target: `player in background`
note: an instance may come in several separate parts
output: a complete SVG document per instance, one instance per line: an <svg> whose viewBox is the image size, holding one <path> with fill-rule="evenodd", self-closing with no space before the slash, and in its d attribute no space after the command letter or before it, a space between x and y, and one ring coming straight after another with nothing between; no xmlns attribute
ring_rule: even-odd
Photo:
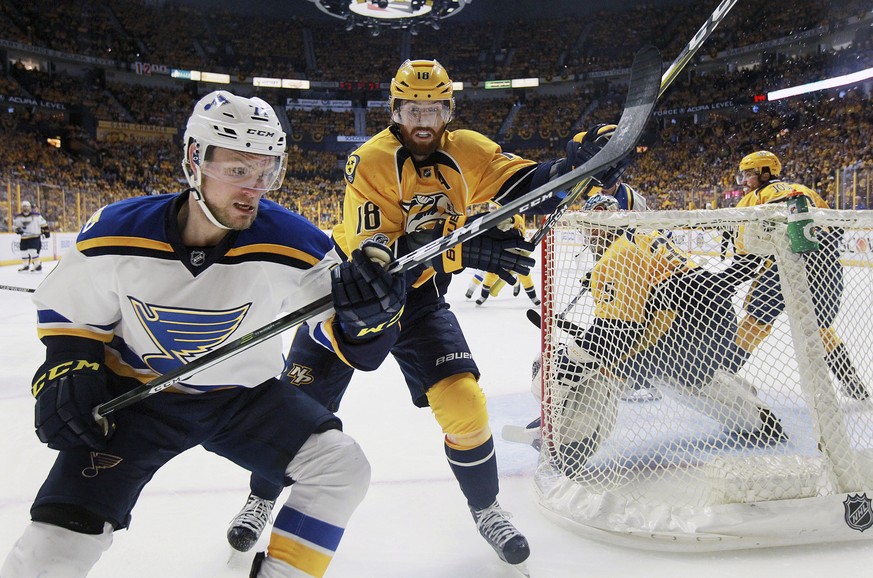
<svg viewBox="0 0 873 578"><path fill-rule="evenodd" d="M101 208L87 221L71 250L34 293L40 337L46 347L46 360L33 377L36 434L59 455L33 503L30 523L5 560L0 575L7 577L79 578L86 575L112 542L114 531L128 527L138 495L154 473L172 458L197 444L279 485L295 483L289 497L277 516L267 553L255 556L251 577L323 576L353 511L366 494L371 469L360 447L341 430L340 420L305 394L276 380L282 366L281 337L266 341L171 387L96 421L91 409L198 356L331 293L336 311L313 319L312 336L357 368L371 370L380 364L399 330L397 322L405 300L404 279L389 274L368 256L391 260L385 247L353 251L351 261L341 262L327 237L307 220L262 197L282 184L286 166L286 137L271 106L262 100L215 90L197 102L185 130L183 170L191 187L182 193L127 199Z"/></svg>
<svg viewBox="0 0 873 578"><path fill-rule="evenodd" d="M485 274L483 272L476 270L478 271L474 271L465 294L466 299L471 299L475 293L481 286L484 279Z"/></svg>
<svg viewBox="0 0 873 578"><path fill-rule="evenodd" d="M846 347L833 327L833 323L839 311L844 284L844 279L839 246L843 231L835 229L819 230L820 250L802 254L809 283L820 337L825 351L828 366L839 382L844 395L856 399L867 399L870 393L859 377ZM737 369L745 363L754 351L772 331L773 323L786 307L780 288L779 271L772 260L748 254L743 248L741 239L737 239L735 264L728 271L737 277L736 283L754 278L751 288L746 297L744 307L745 315L740 322L737 343L742 350ZM771 152L761 150L747 155L740 161L737 181L747 192L737 204L737 208L784 202L798 192L804 195L812 206L828 209L827 203L813 190L801 184L780 179L782 165L777 156Z"/></svg>
<svg viewBox="0 0 873 578"><path fill-rule="evenodd" d="M603 128L568 142L566 158L539 163L505 152L486 136L472 130L446 130L455 110L452 81L445 69L435 60L404 61L390 83L390 125L352 153L347 160L343 221L332 230L335 244L345 254L369 239L387 244L400 256L463 225L469 206L489 202L501 205L577 167L603 147L613 130ZM530 554L525 537L511 524L497 500L499 487L495 449L477 366L460 326L444 297L453 274L468 268L494 272L507 283L515 283L511 273L528 274L534 260L513 251L534 249L515 229L494 228L433 260L429 266L411 270L406 309L400 323L402 329L391 352L403 372L414 405L429 408L443 431L446 456L480 533L506 563L521 564ZM311 339L306 331L298 331L290 350L282 379L307 391L335 412L353 372ZM270 504L282 488L252 478L253 495L228 532L229 542L243 546L252 544L264 523L239 524L254 499ZM604 172L601 180L617 179L626 165L624 161ZM534 212L551 212L560 200L554 197L535 208Z"/></svg>
<svg viewBox="0 0 873 578"><path fill-rule="evenodd" d="M483 305L489 296L496 296L507 285L506 281L502 279L494 272L486 273L481 283L480 295L475 301L477 305ZM535 307L540 305L540 300L537 295L533 280L530 274L513 274L515 281L512 295L517 296L520 292L522 287ZM511 226L519 231L519 234L524 238L526 233L524 215L514 215Z"/></svg>
<svg viewBox="0 0 873 578"><path fill-rule="evenodd" d="M756 397L755 388L726 369L736 352L737 324L730 297L736 287L728 286L715 274L703 270L659 230L647 233L604 226L586 230L590 249L597 257L589 282L594 304L594 322L585 329L563 320L560 327L571 337L559 361L557 397L552 399L551 431L553 456L566 475L572 476L612 432L620 383L628 380L649 381L671 389L684 402L723 424L731 435L758 445L768 445L786 440L781 423L766 404ZM585 211L619 211L618 200L598 193L586 202Z"/></svg>
<svg viewBox="0 0 873 578"><path fill-rule="evenodd" d="M18 272L42 272L42 265L39 257L41 249L42 237L49 238L50 234L48 223L39 211L34 211L30 202L25 200L21 204L21 212L13 218L13 228L20 237L20 251L24 260L23 265Z"/></svg>

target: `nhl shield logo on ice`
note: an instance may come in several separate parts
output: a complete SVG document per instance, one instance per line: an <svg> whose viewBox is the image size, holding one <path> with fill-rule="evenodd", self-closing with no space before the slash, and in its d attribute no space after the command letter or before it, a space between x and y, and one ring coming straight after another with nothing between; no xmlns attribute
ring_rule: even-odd
<svg viewBox="0 0 873 578"><path fill-rule="evenodd" d="M847 524L850 528L863 532L873 526L873 507L871 507L871 499L867 498L866 493L859 495L848 495L846 499L843 503L845 511L844 517Z"/></svg>

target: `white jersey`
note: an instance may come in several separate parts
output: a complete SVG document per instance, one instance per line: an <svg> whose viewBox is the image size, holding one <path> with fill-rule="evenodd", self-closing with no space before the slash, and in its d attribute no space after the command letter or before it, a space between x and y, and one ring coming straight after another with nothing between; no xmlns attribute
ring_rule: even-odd
<svg viewBox="0 0 873 578"><path fill-rule="evenodd" d="M20 231L21 239L29 239L39 237L44 227L48 227L48 223L39 212L33 211L26 215L20 213L15 216L13 220L13 231Z"/></svg>
<svg viewBox="0 0 873 578"><path fill-rule="evenodd" d="M229 233L216 248L187 248L182 244L176 218L180 204L187 202L188 193L128 199L105 207L94 214L82 229L75 245L37 290L33 298L38 310L39 336L64 335L90 338L106 343L106 367L120 375L135 377L145 382L266 325L285 312L296 310L330 293L330 269L340 261L328 237L308 221L270 201L260 200L258 216L249 230ZM283 342L279 335L195 375L176 388L189 393L227 386L253 387L280 373L283 368ZM314 338L333 350L337 347L332 331L331 310L310 321Z"/></svg>

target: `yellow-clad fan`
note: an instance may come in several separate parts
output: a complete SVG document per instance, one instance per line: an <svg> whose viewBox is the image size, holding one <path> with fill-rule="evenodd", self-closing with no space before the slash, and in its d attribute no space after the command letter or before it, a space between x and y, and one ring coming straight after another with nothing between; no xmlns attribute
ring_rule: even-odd
<svg viewBox="0 0 873 578"><path fill-rule="evenodd" d="M839 248L843 230L831 228L819 230L819 249L802 255L809 284L820 335L825 351L827 364L840 383L843 394L854 399L866 399L870 394L861 380L845 346L832 325L839 310L844 284ZM744 303L745 316L740 323L737 343L742 348L741 365L751 354L772 331L773 323L786 307L780 288L779 272L772 260L751 255L745 252L741 238L736 240L738 256L732 270L739 279L753 277L754 281ZM782 165L775 153L763 150L746 155L740 162L737 180L747 191L736 207L746 207L783 202L799 194L805 196L810 204L819 208L829 207L817 192L801 184L781 179Z"/></svg>

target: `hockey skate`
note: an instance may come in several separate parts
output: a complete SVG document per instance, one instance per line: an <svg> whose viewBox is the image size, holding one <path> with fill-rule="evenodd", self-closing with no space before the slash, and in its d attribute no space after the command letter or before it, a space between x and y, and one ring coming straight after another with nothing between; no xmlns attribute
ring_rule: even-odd
<svg viewBox="0 0 873 578"><path fill-rule="evenodd" d="M42 271L42 263L37 263L39 264L35 264L31 265L30 270L31 273L41 273Z"/></svg>
<svg viewBox="0 0 873 578"><path fill-rule="evenodd" d="M629 380L626 386L622 391L619 398L623 401L635 403L646 403L660 400L663 396L657 389L646 380L633 380Z"/></svg>
<svg viewBox="0 0 873 578"><path fill-rule="evenodd" d="M247 552L256 544L267 523L272 521L272 510L275 504L275 500L266 500L254 495L250 494L244 507L233 519L227 533L227 539L232 548L240 552Z"/></svg>
<svg viewBox="0 0 873 578"><path fill-rule="evenodd" d="M773 446L782 443L787 442L789 438L785 432L781 422L773 413L770 409L761 407L759 417L761 424L758 428L736 432L736 439L746 445L753 447L764 447Z"/></svg>
<svg viewBox="0 0 873 578"><path fill-rule="evenodd" d="M868 399L870 395L868 390L856 373L840 383L841 385L842 391L845 396L858 400L864 400Z"/></svg>
<svg viewBox="0 0 873 578"><path fill-rule="evenodd" d="M18 269L19 274L20 273L25 273L30 271L30 263L28 262Z"/></svg>
<svg viewBox="0 0 873 578"><path fill-rule="evenodd" d="M501 560L511 565L520 565L530 556L530 550L527 540L508 520L509 514L501 509L497 501L482 510L471 509L472 515L480 533L496 552ZM526 569L521 569L522 573L526 573Z"/></svg>

